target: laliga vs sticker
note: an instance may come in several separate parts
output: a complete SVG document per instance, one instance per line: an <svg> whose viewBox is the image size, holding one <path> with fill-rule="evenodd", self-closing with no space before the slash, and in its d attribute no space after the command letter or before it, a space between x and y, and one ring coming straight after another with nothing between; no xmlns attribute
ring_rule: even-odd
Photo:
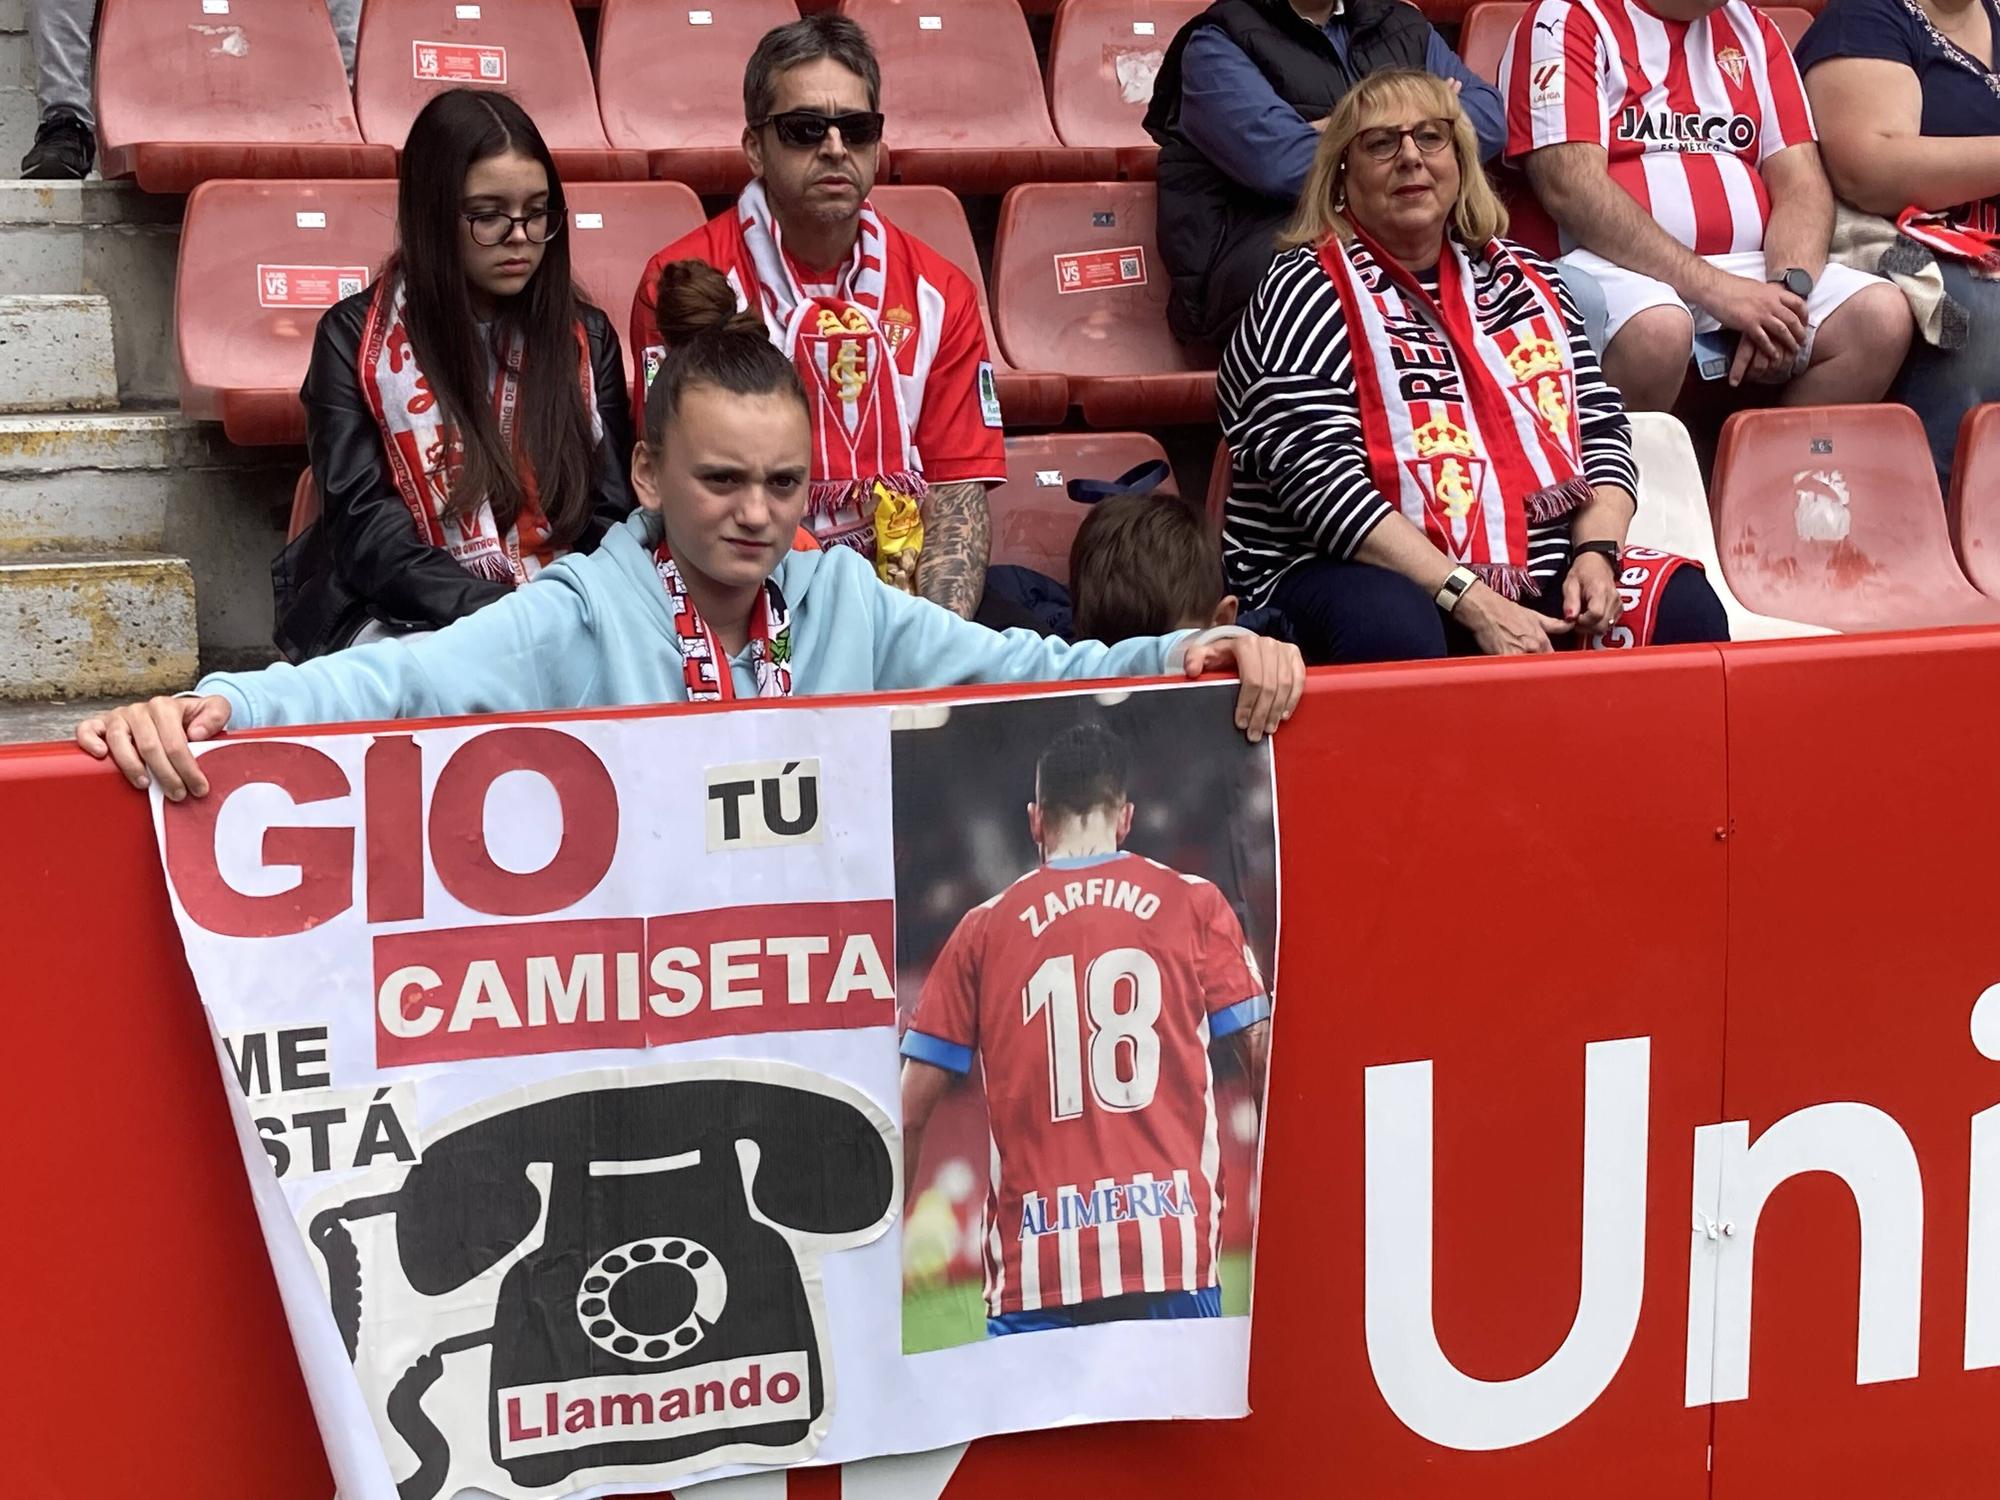
<svg viewBox="0 0 2000 1500"><path fill-rule="evenodd" d="M325 1271L332 1314L384 1447L406 1446L418 1459L416 1482L403 1481L406 1500L456 1493L481 1466L498 1464L516 1492L564 1493L622 1479L663 1480L728 1463L783 1464L811 1458L831 1425L835 1401L821 1258L877 1240L897 1214L900 1143L887 1113L856 1087L775 1060L599 1071L539 1082L483 1100L433 1126L415 1163L364 1171L304 1207L300 1222ZM450 1356L487 1349L486 1360Z"/></svg>
<svg viewBox="0 0 2000 1500"><path fill-rule="evenodd" d="M1058 280L1058 293L1067 294L1106 290L1145 284L1147 279L1143 246L1131 246L1097 251L1059 254L1054 257Z"/></svg>
<svg viewBox="0 0 2000 1500"><path fill-rule="evenodd" d="M264 308L298 308L323 309L358 293L367 285L370 273L366 266L309 266L259 264L256 268L259 305Z"/></svg>
<svg viewBox="0 0 2000 1500"><path fill-rule="evenodd" d="M983 360L979 367L978 386L983 422L988 428L998 428L1003 425L1001 408L992 363Z"/></svg>
<svg viewBox="0 0 2000 1500"><path fill-rule="evenodd" d="M500 46L474 45L415 40L413 44L413 77L422 81L503 85L507 82L506 49Z"/></svg>
<svg viewBox="0 0 2000 1500"><path fill-rule="evenodd" d="M1564 64L1561 57L1533 64L1531 72L1529 102L1531 108L1543 108L1561 104L1564 98Z"/></svg>
<svg viewBox="0 0 2000 1500"><path fill-rule="evenodd" d="M643 352L642 363L642 385L648 390L664 359L664 347L650 344Z"/></svg>

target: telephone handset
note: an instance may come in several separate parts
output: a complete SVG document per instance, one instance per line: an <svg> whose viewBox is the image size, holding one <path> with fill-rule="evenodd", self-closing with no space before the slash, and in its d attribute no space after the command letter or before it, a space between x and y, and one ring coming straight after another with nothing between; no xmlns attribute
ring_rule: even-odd
<svg viewBox="0 0 2000 1500"><path fill-rule="evenodd" d="M449 1332L402 1372L381 1414L419 1457L419 1469L399 1486L402 1500L431 1500L447 1480L453 1444L472 1436L426 1414L422 1400L444 1373L445 1356L484 1344L492 1346L485 1421L493 1460L524 1488L546 1488L585 1468L674 1465L727 1447L750 1463L806 1457L824 1432L825 1392L817 1255L874 1240L894 1217L899 1159L889 1118L858 1090L798 1067L762 1062L675 1073L671 1081L630 1083L633 1073L605 1073L532 1086L479 1106L479 1118L445 1128L413 1165L359 1178L311 1217L308 1235L326 1263L333 1312L351 1359L366 1352L370 1289L397 1267L411 1292L438 1298L484 1275L496 1282L490 1326ZM347 1226L352 1220L393 1214L395 1255L365 1267ZM749 1366L798 1372L738 1403Z"/></svg>

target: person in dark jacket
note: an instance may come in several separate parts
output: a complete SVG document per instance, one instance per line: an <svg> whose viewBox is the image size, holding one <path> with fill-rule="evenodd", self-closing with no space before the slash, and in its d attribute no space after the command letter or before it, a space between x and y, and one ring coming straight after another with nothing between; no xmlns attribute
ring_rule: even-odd
<svg viewBox="0 0 2000 1500"><path fill-rule="evenodd" d="M320 322L302 395L320 516L279 558L277 644L294 662L386 635L438 629L505 597L567 552L590 549L633 508L626 469L632 446L628 388L619 342L608 317L585 301L572 281L561 183L541 134L518 104L500 93L453 89L434 98L413 122L401 161L397 249L375 285L331 307Z"/></svg>
<svg viewBox="0 0 2000 1500"><path fill-rule="evenodd" d="M1172 280L1168 322L1181 340L1219 345L1226 340L1277 252L1277 237L1291 218L1327 117L1351 87L1370 74L1390 67L1426 70L1455 84L1486 159L1505 144L1505 112L1496 88L1471 72L1415 8L1398 0L1217 0L1175 36L1158 75L1145 126L1161 148L1158 169L1159 251Z"/></svg>

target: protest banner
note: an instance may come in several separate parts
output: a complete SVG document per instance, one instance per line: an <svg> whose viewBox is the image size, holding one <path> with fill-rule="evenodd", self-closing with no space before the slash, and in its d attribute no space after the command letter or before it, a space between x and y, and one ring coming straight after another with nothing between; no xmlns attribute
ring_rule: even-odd
<svg viewBox="0 0 2000 1500"><path fill-rule="evenodd" d="M210 796L154 810L174 911L211 1025L265 1239L336 1481L345 1500L627 1492L772 1466L921 1452L993 1433L1111 1419L1241 1416L1247 1409L1249 1242L1276 905L1271 757L1236 734L1227 686L927 707L900 720L889 705L359 731L220 741L200 748ZM965 1173L935 1106L948 1100L995 1165L973 1240L983 1244L985 1321L932 1299L901 1218L908 1190ZM1035 1083L968 1114L968 1073ZM980 847L919 837L950 825L978 844L1004 808L1014 837ZM950 923L953 984L933 959Z"/></svg>

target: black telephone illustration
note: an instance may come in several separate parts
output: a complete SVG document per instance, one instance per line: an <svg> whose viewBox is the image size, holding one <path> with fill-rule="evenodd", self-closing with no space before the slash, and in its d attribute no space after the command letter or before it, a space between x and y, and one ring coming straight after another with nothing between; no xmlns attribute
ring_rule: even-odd
<svg viewBox="0 0 2000 1500"><path fill-rule="evenodd" d="M308 1236L326 1263L333 1312L351 1360L368 1342L371 1291L394 1271L421 1297L442 1297L483 1276L494 1282L490 1325L437 1337L402 1373L380 1414L420 1459L417 1471L398 1485L402 1500L431 1500L447 1482L454 1443L473 1440L466 1401L451 1402L443 1431L423 1404L454 1352L490 1344L492 1373L482 1404L492 1459L523 1489L547 1488L586 1468L681 1465L724 1447L746 1462L783 1462L809 1455L825 1431L824 1325L817 1257L874 1240L894 1218L900 1155L889 1118L857 1089L802 1068L769 1062L572 1076L484 1102L470 1121L445 1123L415 1164L345 1184L342 1200L310 1209ZM778 1367L803 1355L804 1381L783 1376L771 1390L793 1395L683 1422L649 1420L679 1371ZM392 1214L394 1253L364 1268L349 1223ZM550 1420L583 1400L577 1432Z"/></svg>

